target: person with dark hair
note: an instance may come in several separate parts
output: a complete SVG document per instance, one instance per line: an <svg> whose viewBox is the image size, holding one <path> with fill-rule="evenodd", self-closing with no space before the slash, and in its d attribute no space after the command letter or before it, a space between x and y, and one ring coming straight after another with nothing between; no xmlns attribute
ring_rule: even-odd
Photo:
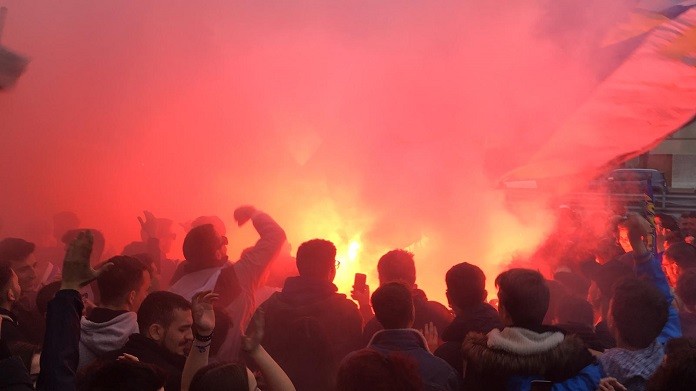
<svg viewBox="0 0 696 391"><path fill-rule="evenodd" d="M134 258L126 256L111 257L106 263L114 265L97 278L97 285L100 292L101 301L98 307L94 308L88 317L82 319L81 324L80 353L80 367L83 367L94 360L122 347L130 335L138 332L138 325L136 312L147 294L150 284L150 274L148 268L141 262Z"/></svg>
<svg viewBox="0 0 696 391"><path fill-rule="evenodd" d="M680 242L671 245L665 251L662 257L662 267L664 272L671 287L675 287L680 275L686 270L696 268L696 247L690 244L684 242Z"/></svg>
<svg viewBox="0 0 696 391"><path fill-rule="evenodd" d="M575 296L569 295L565 295L558 303L556 311L556 316L553 324L564 331L568 335L577 335L584 341L588 348L601 353L605 348L602 342L595 333L594 324L594 316L591 304L585 300Z"/></svg>
<svg viewBox="0 0 696 391"><path fill-rule="evenodd" d="M449 304L455 315L454 320L442 331L441 337L444 343L435 350L434 354L448 362L459 374L461 378L463 375L463 358L461 348L462 342L469 332L487 333L496 328L503 329L503 324L496 309L486 302L487 294L485 287L485 276L483 272L478 266L464 262L456 265L449 269L445 277L447 289L446 294Z"/></svg>
<svg viewBox="0 0 696 391"><path fill-rule="evenodd" d="M696 269L690 269L680 275L676 287L676 294L682 303L682 307L679 312L679 318L683 337L696 338Z"/></svg>
<svg viewBox="0 0 696 391"><path fill-rule="evenodd" d="M414 306L411 290L399 282L392 282L381 285L372 295L372 306L375 312L375 316L384 329L375 333L367 347L385 354L397 352L413 358L418 363L418 370L424 386L424 390L459 390L459 376L452 366L442 359L433 355L428 349L427 341L419 331L412 328L414 317Z"/></svg>
<svg viewBox="0 0 696 391"><path fill-rule="evenodd" d="M676 236L681 237L681 234L678 222L673 216L663 213L656 214L654 219L655 223L656 243L658 254L663 253L668 246L666 243L669 238Z"/></svg>
<svg viewBox="0 0 696 391"><path fill-rule="evenodd" d="M670 340L665 347L665 359L652 377L647 381L647 391L691 391L696 390L696 340L689 338L677 338L679 339Z"/></svg>
<svg viewBox="0 0 696 391"><path fill-rule="evenodd" d="M599 383L601 371L583 342L578 336L567 336L558 328L542 325L549 303L549 289L544 278L539 272L526 269L511 269L500 274L496 279L495 283L498 288L499 312L505 326L502 330L494 329L487 334L471 333L466 337L462 346L465 361L464 366L464 390L498 390L527 389L532 380L543 380L550 381L567 389L583 389L594 390Z"/></svg>
<svg viewBox="0 0 696 391"><path fill-rule="evenodd" d="M268 352L286 372L298 390L331 390L335 374L341 359L361 346L361 336L362 320L356 305L344 295L337 293L337 287L332 283L336 273L336 249L332 242L320 239L314 239L306 242L299 246L296 256L296 262L299 276L287 278L281 292L275 293L258 308L266 314L266 326L264 340L264 346Z"/></svg>
<svg viewBox="0 0 696 391"><path fill-rule="evenodd" d="M681 215L679 223L680 228L683 235L686 239L691 238L692 242L695 235L696 237L696 212L692 212L684 213Z"/></svg>
<svg viewBox="0 0 696 391"><path fill-rule="evenodd" d="M418 374L417 365L411 357L393 353L383 354L375 350L369 349L363 349L353 353L345 358L341 364L338 371L336 391L423 391L422 381Z"/></svg>
<svg viewBox="0 0 696 391"><path fill-rule="evenodd" d="M430 301L423 290L419 289L416 283L416 272L414 255L406 250L396 249L388 252L379 259L377 267L380 286L390 282L399 282L410 288L413 296L415 311L415 318L413 327L419 330L423 330L425 326L431 323L440 331L445 329L453 320L453 315L445 306L435 301ZM359 302L361 313L365 322L363 334L363 340L366 344L377 331L382 329L381 325L372 315L369 300L369 287L365 285L365 290L361 292L352 291L352 298Z"/></svg>
<svg viewBox="0 0 696 391"><path fill-rule="evenodd" d="M616 348L606 350L599 358L604 374L615 379L630 390L641 390L645 388L645 384L662 362L664 355L663 346L657 339L668 320L668 302L658 289L648 282L636 279L626 279L615 286L609 313L609 325L617 342Z"/></svg>
<svg viewBox="0 0 696 391"><path fill-rule="evenodd" d="M240 355L240 337L249 322L257 305L254 298L255 292L263 283L263 278L271 262L278 252L286 239L285 231L268 215L250 206L242 206L235 210L234 217L240 227L250 220L261 237L252 249L243 253L237 262L233 263L227 259L227 238L219 233L212 224L205 224L191 229L184 238L183 251L186 260L179 264L174 274L169 291L176 293L189 300L200 290L212 290L221 296L215 306L230 319L231 327L223 333L223 342L217 354L217 359L232 361Z"/></svg>
<svg viewBox="0 0 696 391"><path fill-rule="evenodd" d="M12 310L16 302L18 301L21 294L21 287L17 275L12 269L9 262L0 262L0 324L2 327L0 337L5 343L10 344L19 341L26 341L28 340L20 326L17 316Z"/></svg>
<svg viewBox="0 0 696 391"><path fill-rule="evenodd" d="M123 347L104 356L106 361L113 360L125 354L131 355L138 358L141 362L155 365L164 371L167 376L165 391L181 390L181 378L186 358L185 356L193 340L193 334L192 330L193 322L191 303L181 296L167 291L157 291L149 294L143 301L137 313L137 320L139 332L129 336L127 341Z"/></svg>
<svg viewBox="0 0 696 391"><path fill-rule="evenodd" d="M21 295L14 301L12 310L15 316L15 320L21 325L22 333L26 341L36 345L40 345L43 338L45 326L42 319L36 310L35 305L35 299L37 292L39 280L36 270L37 261L34 254L35 248L35 244L18 238L7 238L0 241L0 263L8 263L17 276L19 285L21 289Z"/></svg>

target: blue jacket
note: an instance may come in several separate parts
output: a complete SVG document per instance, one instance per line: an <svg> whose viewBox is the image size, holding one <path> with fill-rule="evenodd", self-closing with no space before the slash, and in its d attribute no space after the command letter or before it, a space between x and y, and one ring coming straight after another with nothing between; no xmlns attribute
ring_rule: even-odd
<svg viewBox="0 0 696 391"><path fill-rule="evenodd" d="M673 304L674 299L665 275L662 269L659 255L653 254L649 260L645 262L634 262L634 271L636 276L645 280L651 283L662 292L669 304L668 320L657 340L664 345L668 340L680 337L682 336L681 328L678 311Z"/></svg>
<svg viewBox="0 0 696 391"><path fill-rule="evenodd" d="M390 329L379 331L375 334L369 344L367 349L372 349L384 354L398 352L406 355L414 359L417 363L424 386L424 390L441 391L453 391L458 390L460 386L458 373L445 361L429 352L423 335L415 329Z"/></svg>

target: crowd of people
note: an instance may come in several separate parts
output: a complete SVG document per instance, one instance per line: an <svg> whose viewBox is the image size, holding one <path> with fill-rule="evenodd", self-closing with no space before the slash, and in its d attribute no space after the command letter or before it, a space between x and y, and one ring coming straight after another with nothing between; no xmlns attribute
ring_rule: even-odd
<svg viewBox="0 0 696 391"><path fill-rule="evenodd" d="M682 215L680 221L667 214L630 213L600 221L600 229L589 230L571 213L558 221L571 226L557 231L529 261L532 266L542 258L549 270L515 264L495 277L496 293L486 291L486 276L475 259L453 265L443 277L448 305L432 301L418 286L414 254L401 249L392 250L375 260L379 285L372 293L366 284L355 285L350 298L340 293L333 282L338 265L334 243L317 238L302 243L292 258L283 228L269 215L248 205L236 209L233 217L240 226L251 221L260 239L233 261L228 258L226 229L221 219L205 215L191 222L183 244L184 261L168 259L173 242L172 221L147 213L141 220L141 240L128 244L121 254L102 260L105 240L98 230L81 228L72 213L56 214L54 234L62 246L45 247L14 236L0 240L0 390L206 390L346 391L487 390L696 390L696 246L696 212Z"/></svg>

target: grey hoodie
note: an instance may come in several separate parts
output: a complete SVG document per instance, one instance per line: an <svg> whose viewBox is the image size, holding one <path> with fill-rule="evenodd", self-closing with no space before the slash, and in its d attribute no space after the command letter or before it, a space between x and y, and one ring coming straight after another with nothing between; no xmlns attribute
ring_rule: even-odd
<svg viewBox="0 0 696 391"><path fill-rule="evenodd" d="M122 348L127 341L130 335L139 332L137 321L137 314L134 312L126 312L106 322L98 323L89 320L83 317L81 320L81 332L79 348L79 369L87 365L97 358L101 357L107 353Z"/></svg>

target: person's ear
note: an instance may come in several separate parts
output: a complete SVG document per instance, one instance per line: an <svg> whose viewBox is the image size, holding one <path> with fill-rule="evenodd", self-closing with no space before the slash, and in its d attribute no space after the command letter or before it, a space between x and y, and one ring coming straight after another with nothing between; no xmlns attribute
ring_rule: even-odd
<svg viewBox="0 0 696 391"><path fill-rule="evenodd" d="M133 304L135 303L135 299L137 294L135 290L133 290L129 292L127 298L127 303L131 309L132 307L133 309Z"/></svg>
<svg viewBox="0 0 696 391"><path fill-rule="evenodd" d="M7 289L0 293L0 300L1 300L9 302L13 302L17 300L18 299L15 294L13 290L8 285Z"/></svg>
<svg viewBox="0 0 696 391"><path fill-rule="evenodd" d="M157 323L153 323L155 324L150 325L147 330L147 337L158 342L164 340L165 330L163 326Z"/></svg>

